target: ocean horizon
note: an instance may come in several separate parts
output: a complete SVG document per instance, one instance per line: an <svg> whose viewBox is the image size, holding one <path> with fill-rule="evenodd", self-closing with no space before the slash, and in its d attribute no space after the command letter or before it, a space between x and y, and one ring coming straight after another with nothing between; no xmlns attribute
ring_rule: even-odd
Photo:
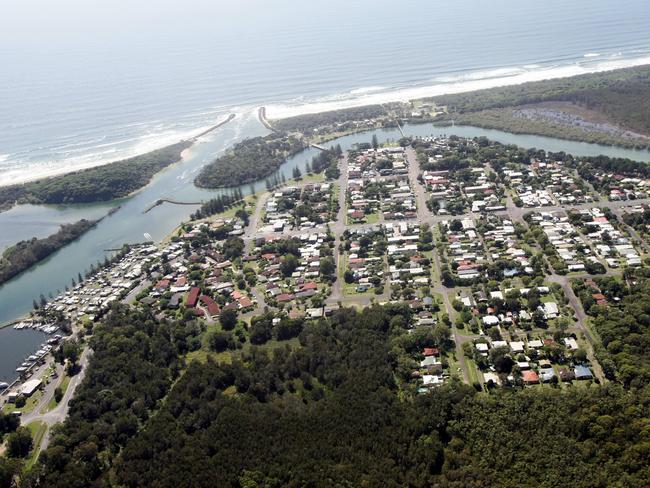
<svg viewBox="0 0 650 488"><path fill-rule="evenodd" d="M131 25L119 28L117 13L103 10L101 22L95 9L85 9L76 0L67 0L57 6L72 17L54 29L31 17L33 6L12 5L7 13L12 25L0 36L0 60L7 72L0 89L0 185L14 184L112 162L155 149L197 134L233 113L235 126L250 118L260 105L266 106L268 118L282 118L309 113L453 93L650 64L650 43L645 26L650 6L639 0L616 2L579 0L570 4L556 0L540 4L507 0L489 8L477 0L462 0L446 11L443 4L414 0L407 5L415 14L407 21L391 17L392 2L331 2L297 6L289 0L268 5L258 0L247 0L238 5L224 6L193 0L188 5L215 20L212 25L202 16L183 14L173 2L162 2L156 11L119 1ZM41 26L49 47L36 46L26 35ZM153 15L159 22L134 35L131 28ZM110 30L117 28L119 36L108 36Z"/></svg>

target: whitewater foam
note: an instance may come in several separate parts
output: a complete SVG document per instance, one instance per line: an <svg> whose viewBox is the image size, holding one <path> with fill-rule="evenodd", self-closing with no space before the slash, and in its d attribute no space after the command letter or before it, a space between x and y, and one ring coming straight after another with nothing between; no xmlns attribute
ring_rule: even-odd
<svg viewBox="0 0 650 488"><path fill-rule="evenodd" d="M342 95L324 97L307 103L276 104L266 105L267 117L271 119L281 119L301 115L390 102L406 102L414 99L458 93L490 88L515 85L528 82L567 77L650 64L650 56L646 55L638 57L625 59L617 58L589 61L576 62L572 64L543 66L536 65L508 68L499 68L436 78L430 84L363 94L355 97Z"/></svg>
<svg viewBox="0 0 650 488"><path fill-rule="evenodd" d="M210 128L214 124L188 130L163 129L159 132L150 132L139 137L98 145L88 149L92 151L79 156L69 156L78 151L68 151L59 159L27 163L13 164L10 155L0 155L6 157L0 161L7 170L0 171L0 186L23 183L99 166L147 153L192 137ZM116 147L125 142L136 142L123 149Z"/></svg>
<svg viewBox="0 0 650 488"><path fill-rule="evenodd" d="M376 92L386 90L387 88L388 87L380 86L371 86L367 87L363 87L351 90L349 94L356 95L360 95L368 93Z"/></svg>

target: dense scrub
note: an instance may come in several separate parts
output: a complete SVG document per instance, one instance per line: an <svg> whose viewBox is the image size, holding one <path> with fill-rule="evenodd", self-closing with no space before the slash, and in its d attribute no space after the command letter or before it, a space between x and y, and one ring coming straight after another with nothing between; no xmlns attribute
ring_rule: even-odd
<svg viewBox="0 0 650 488"><path fill-rule="evenodd" d="M650 146L650 139L639 137L624 137L616 133L604 130L592 129L586 129L582 126L556 122L546 119L533 119L517 116L515 108L498 108L460 114L454 116L455 123L471 125L493 129L498 129L517 134L540 134L545 136L611 146L617 146L641 149Z"/></svg>
<svg viewBox="0 0 650 488"><path fill-rule="evenodd" d="M27 241L21 241L5 250L0 260L0 284L4 283L52 254L61 248L78 238L96 225L98 221L91 221L84 219L72 224L64 224L58 232L45 238L40 239L34 238Z"/></svg>
<svg viewBox="0 0 650 488"><path fill-rule="evenodd" d="M383 105L370 105L323 112L311 114L306 114L279 120L272 121L273 126L279 130L307 132L321 126L344 125L352 121L363 121L367 119L375 119L386 116L392 112L396 111L401 114L406 108L399 103L390 103Z"/></svg>
<svg viewBox="0 0 650 488"><path fill-rule="evenodd" d="M635 270L629 268L626 272L627 278L626 282L613 278L607 278L595 280L608 300L608 305L597 305L592 297L593 290L581 282L575 282L574 287L586 310L593 318L593 326L599 335L602 342L602 348L597 352L605 374L611 379L633 388L643 388L650 383L650 273L647 268Z"/></svg>
<svg viewBox="0 0 650 488"><path fill-rule="evenodd" d="M563 486L641 486L648 475L645 432L648 393L627 393L620 387L586 389L503 391L478 396L472 388L454 384L404 402L398 398L389 338L405 317L403 310L374 308L361 314L346 310L330 323L310 324L300 336L301 349L281 349L270 355L258 350L231 365L220 364L193 365L173 391L164 408L126 447L115 468L118 482L130 487L149 486L409 486L494 487Z"/></svg>
<svg viewBox="0 0 650 488"><path fill-rule="evenodd" d="M148 184L155 173L180 160L182 151L191 146L192 141L181 141L181 142L141 155L109 164L19 185L0 187L0 208L8 208L15 203L52 204L88 203L111 200L124 197Z"/></svg>
<svg viewBox="0 0 650 488"><path fill-rule="evenodd" d="M233 149L204 167L195 180L195 184L200 187L210 188L231 187L253 182L270 175L278 169L287 158L306 148L306 143L298 138L281 133L275 133L265 136L248 139L236 144Z"/></svg>
<svg viewBox="0 0 650 488"><path fill-rule="evenodd" d="M502 110L492 110L550 101L569 102L598 112L604 115L610 123L648 135L650 134L650 68L646 66L565 78L526 83L518 85L436 97L432 98L437 104L448 106L452 111L460 113L462 121L517 132L539 133L552 136L606 143L626 144L625 139L609 137L605 134L591 133L565 126L566 131L563 135L559 124L537 122L524 119L516 119ZM643 144L636 139L626 143L638 146Z"/></svg>

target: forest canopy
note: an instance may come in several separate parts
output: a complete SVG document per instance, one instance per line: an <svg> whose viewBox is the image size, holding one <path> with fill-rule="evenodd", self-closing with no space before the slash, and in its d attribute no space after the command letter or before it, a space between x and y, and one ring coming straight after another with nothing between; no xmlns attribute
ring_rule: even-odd
<svg viewBox="0 0 650 488"><path fill-rule="evenodd" d="M286 159L304 149L308 146L302 139L282 133L273 133L266 136L247 139L238 143L229 151L204 167L194 181L198 187L210 188L231 187L253 182L270 175L278 169Z"/></svg>
<svg viewBox="0 0 650 488"><path fill-rule="evenodd" d="M31 486L66 487L88 486L163 487L405 486L420 487L554 487L643 486L649 478L647 423L650 394L647 385L627 390L615 383L587 388L499 390L483 393L454 381L425 395L405 396L396 373L399 344L412 313L406 305L373 306L361 312L345 308L329 319L307 322L295 343L266 348L254 346L234 354L231 361L192 362L184 369L182 357L198 331L195 324L160 322L145 312L130 312L118 307L98 329L91 344L95 352L87 378L71 408L71 414L29 478Z"/></svg>
<svg viewBox="0 0 650 488"><path fill-rule="evenodd" d="M83 219L75 223L62 225L59 231L54 234L42 239L32 238L31 240L21 241L5 250L0 258L0 284L5 282L16 276L71 242L75 240L92 228L97 225L98 221Z"/></svg>

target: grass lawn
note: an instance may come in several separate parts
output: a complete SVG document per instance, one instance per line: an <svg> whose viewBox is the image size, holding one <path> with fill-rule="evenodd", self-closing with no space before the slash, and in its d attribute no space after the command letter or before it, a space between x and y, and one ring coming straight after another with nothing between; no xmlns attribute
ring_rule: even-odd
<svg viewBox="0 0 650 488"><path fill-rule="evenodd" d="M188 363L195 360L201 363L206 363L209 356L210 357L218 362L232 363L232 357L230 351L225 351L220 353L212 352L202 348L196 351L193 351L187 354L186 358Z"/></svg>
<svg viewBox="0 0 650 488"><path fill-rule="evenodd" d="M374 224L378 222L379 222L380 214L379 212L375 212L371 214L366 214L364 220L359 222L356 221L346 216L346 224L348 225L361 224Z"/></svg>
<svg viewBox="0 0 650 488"><path fill-rule="evenodd" d="M303 175L300 179L295 179L289 180L295 183L300 183L298 182L307 183L319 183L325 181L325 177L324 172L317 173L307 174Z"/></svg>
<svg viewBox="0 0 650 488"><path fill-rule="evenodd" d="M58 387L61 389L64 396L70 383L70 377L66 374L64 374L63 378ZM58 404L55 399L53 395L49 402L41 411L41 413L45 413L54 409Z"/></svg>
<svg viewBox="0 0 650 488"><path fill-rule="evenodd" d="M344 295L361 296L375 295L374 291L375 287L373 286L364 292L357 292L356 289L358 285L355 283L348 284L343 282L342 290Z"/></svg>
<svg viewBox="0 0 650 488"><path fill-rule="evenodd" d="M451 308L447 312L451 321L454 322L459 314L453 307L453 304L454 300L460 300L457 296L458 291L457 291L452 290L447 292L450 304L452 304ZM443 303L441 309L445 308Z"/></svg>
<svg viewBox="0 0 650 488"><path fill-rule="evenodd" d="M28 458L27 457L26 465L28 468L32 466L36 462L38 449L46 433L48 428L46 424L42 422L38 421L34 421L27 425L27 427L30 431L32 436L33 442L33 447Z"/></svg>
<svg viewBox="0 0 650 488"><path fill-rule="evenodd" d="M2 410L5 413L9 413L18 411L24 414L31 413L36 407L43 394L43 393L40 389L31 396L31 397L27 399L25 406L21 408L17 408L15 404L11 403L5 404Z"/></svg>
<svg viewBox="0 0 650 488"><path fill-rule="evenodd" d="M481 377L476 365L473 359L463 356L463 360L464 360L468 370L470 384L477 383L482 384Z"/></svg>
<svg viewBox="0 0 650 488"><path fill-rule="evenodd" d="M272 350L279 347L289 346L292 348L296 347L300 345L299 339L297 337L292 339L281 341L271 340L262 345L256 346L261 349ZM252 346L251 342L246 342L243 346L243 351L249 350Z"/></svg>
<svg viewBox="0 0 650 488"><path fill-rule="evenodd" d="M460 363L456 359L455 354L450 353L447 357L449 368L449 372L451 377L456 377L462 380L462 371Z"/></svg>

